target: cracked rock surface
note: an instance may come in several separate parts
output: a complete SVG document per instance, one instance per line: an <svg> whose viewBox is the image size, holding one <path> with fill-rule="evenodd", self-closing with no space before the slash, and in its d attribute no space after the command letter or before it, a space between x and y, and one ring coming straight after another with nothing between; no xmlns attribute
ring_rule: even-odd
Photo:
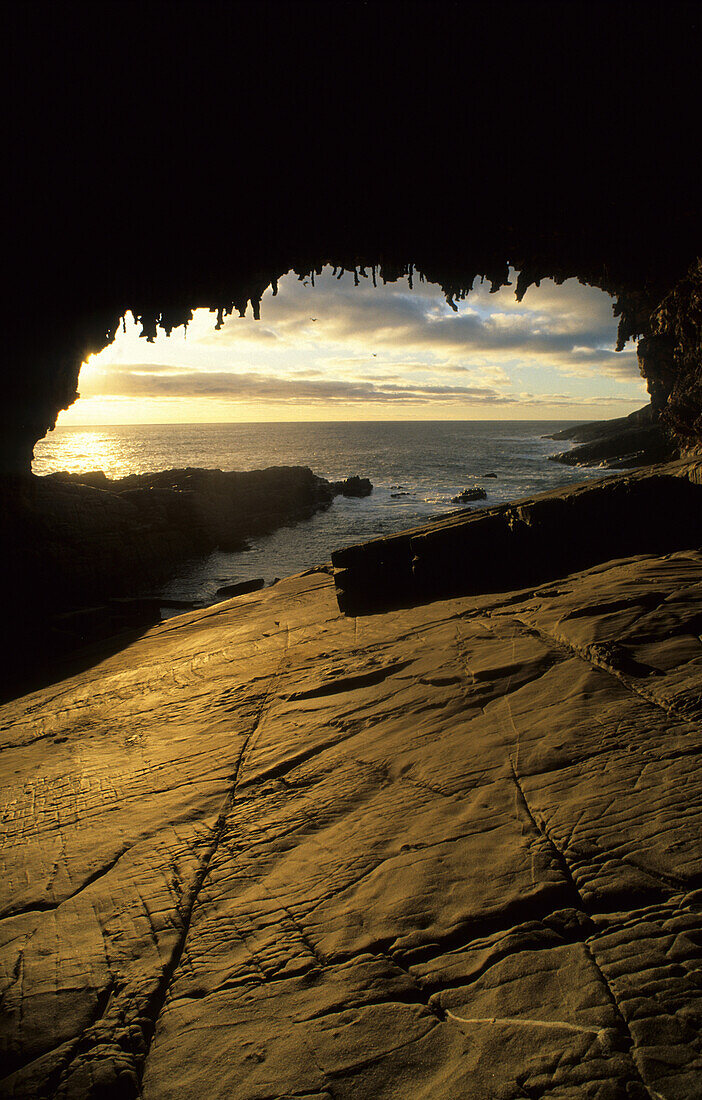
<svg viewBox="0 0 702 1100"><path fill-rule="evenodd" d="M702 664L701 553L690 550L610 562L535 589L453 599L377 615L345 617L338 612L331 576L317 572L162 624L88 671L1 708L2 782L0 960L3 1097L245 1098L251 1100L433 1097L666 1100L702 1096Z"/></svg>

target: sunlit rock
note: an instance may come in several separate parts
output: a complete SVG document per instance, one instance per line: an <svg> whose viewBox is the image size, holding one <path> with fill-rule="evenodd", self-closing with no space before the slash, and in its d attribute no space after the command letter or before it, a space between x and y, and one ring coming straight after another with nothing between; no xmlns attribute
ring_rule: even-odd
<svg viewBox="0 0 702 1100"><path fill-rule="evenodd" d="M298 577L155 627L120 653L2 709L2 877L0 960L3 976L2 1089L7 1096L116 1097L406 1097L625 1096L697 1097L702 1065L699 965L702 804L700 553L692 549L615 561L535 588L431 603L411 609L351 618L339 614L332 579L323 573Z"/></svg>

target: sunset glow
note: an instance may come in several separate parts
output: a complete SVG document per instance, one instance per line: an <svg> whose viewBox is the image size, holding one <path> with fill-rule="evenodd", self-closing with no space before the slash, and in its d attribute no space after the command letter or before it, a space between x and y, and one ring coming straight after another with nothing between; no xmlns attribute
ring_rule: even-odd
<svg viewBox="0 0 702 1100"><path fill-rule="evenodd" d="M529 289L522 303L516 302L513 285L491 295L487 284L478 285L454 313L437 286L419 283L411 291L405 280L376 288L366 279L356 288L350 273L337 280L328 269L313 286L290 275L281 280L278 295L264 294L260 322L232 315L217 332L213 312L198 309L189 327L147 342L129 313L113 344L88 360L79 376L81 399L59 417L59 425L258 421L599 418L626 414L647 400L633 347L615 353L616 324L609 297L572 279L559 287L549 280Z"/></svg>

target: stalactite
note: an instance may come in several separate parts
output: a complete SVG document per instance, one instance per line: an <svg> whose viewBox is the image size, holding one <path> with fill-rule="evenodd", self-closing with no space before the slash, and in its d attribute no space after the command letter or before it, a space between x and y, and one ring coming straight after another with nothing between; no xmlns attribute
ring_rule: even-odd
<svg viewBox="0 0 702 1100"><path fill-rule="evenodd" d="M195 281L174 302L165 292L162 306L155 308L150 289L140 301L121 296L119 308L84 319L84 338L50 336L58 351L44 351L36 360L47 363L41 396L34 397L37 386L17 376L15 404L7 406L21 411L5 415L6 443L0 454L0 463L6 468L25 465L35 441L54 426L59 409L70 407L78 392L76 383L81 361L110 344L120 324L126 332L126 313L131 312L143 338L152 343L160 330L167 333L182 325L186 333L194 304L200 307L211 301L215 331L234 310L243 318L250 303L254 319L260 319L263 297L269 286L277 296L279 279L292 270L287 266L247 273L241 271L224 294L222 280L201 291ZM610 262L585 265L561 255L527 255L515 252L511 267L517 269L515 296L521 302L528 287L550 278L558 285L575 276L585 285L596 286L613 296L613 312L619 320L617 348L621 351L632 338L638 338L641 368L658 409L672 401L669 422L682 439L695 440L702 432L702 405L695 370L698 342L682 305L658 311L655 332L650 321L669 283L655 283L651 277L637 284L635 269L623 275ZM386 255L371 263L346 256L335 256L335 264L308 260L294 269L299 281L316 283L316 277L328 265L337 281L353 271L355 287L371 275L373 286L385 285L406 277L412 290L416 279L440 286L448 305L456 313L477 280L490 282L492 292L509 283L510 266L505 259L466 260L451 265L398 261ZM696 291L687 291L678 298L691 315L696 308ZM696 268L689 285L696 287L699 276ZM36 417L27 413L36 401ZM62 362L61 371L47 364ZM44 379L36 367L35 376Z"/></svg>

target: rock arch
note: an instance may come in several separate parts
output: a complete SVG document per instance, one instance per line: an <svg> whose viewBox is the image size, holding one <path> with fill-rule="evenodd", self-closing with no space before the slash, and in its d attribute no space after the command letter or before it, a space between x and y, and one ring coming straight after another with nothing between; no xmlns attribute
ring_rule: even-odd
<svg viewBox="0 0 702 1100"><path fill-rule="evenodd" d="M699 28L691 5L630 6L506 4L492 17L452 5L211 5L151 3L132 24L120 4L29 6L15 13L7 76L13 153L5 205L11 278L6 295L0 465L6 471L28 471L34 443L54 425L57 413L75 399L80 361L109 342L121 315L130 308L148 332L181 324L198 305L225 312L257 307L264 289L289 270L311 275L326 264L392 279L411 271L441 285L450 301L467 294L476 274L502 285L510 264L522 272L518 293L538 278L575 276L615 297L622 337L641 336L640 358L653 398L688 447L700 438L699 146L690 118L699 98Z"/></svg>

